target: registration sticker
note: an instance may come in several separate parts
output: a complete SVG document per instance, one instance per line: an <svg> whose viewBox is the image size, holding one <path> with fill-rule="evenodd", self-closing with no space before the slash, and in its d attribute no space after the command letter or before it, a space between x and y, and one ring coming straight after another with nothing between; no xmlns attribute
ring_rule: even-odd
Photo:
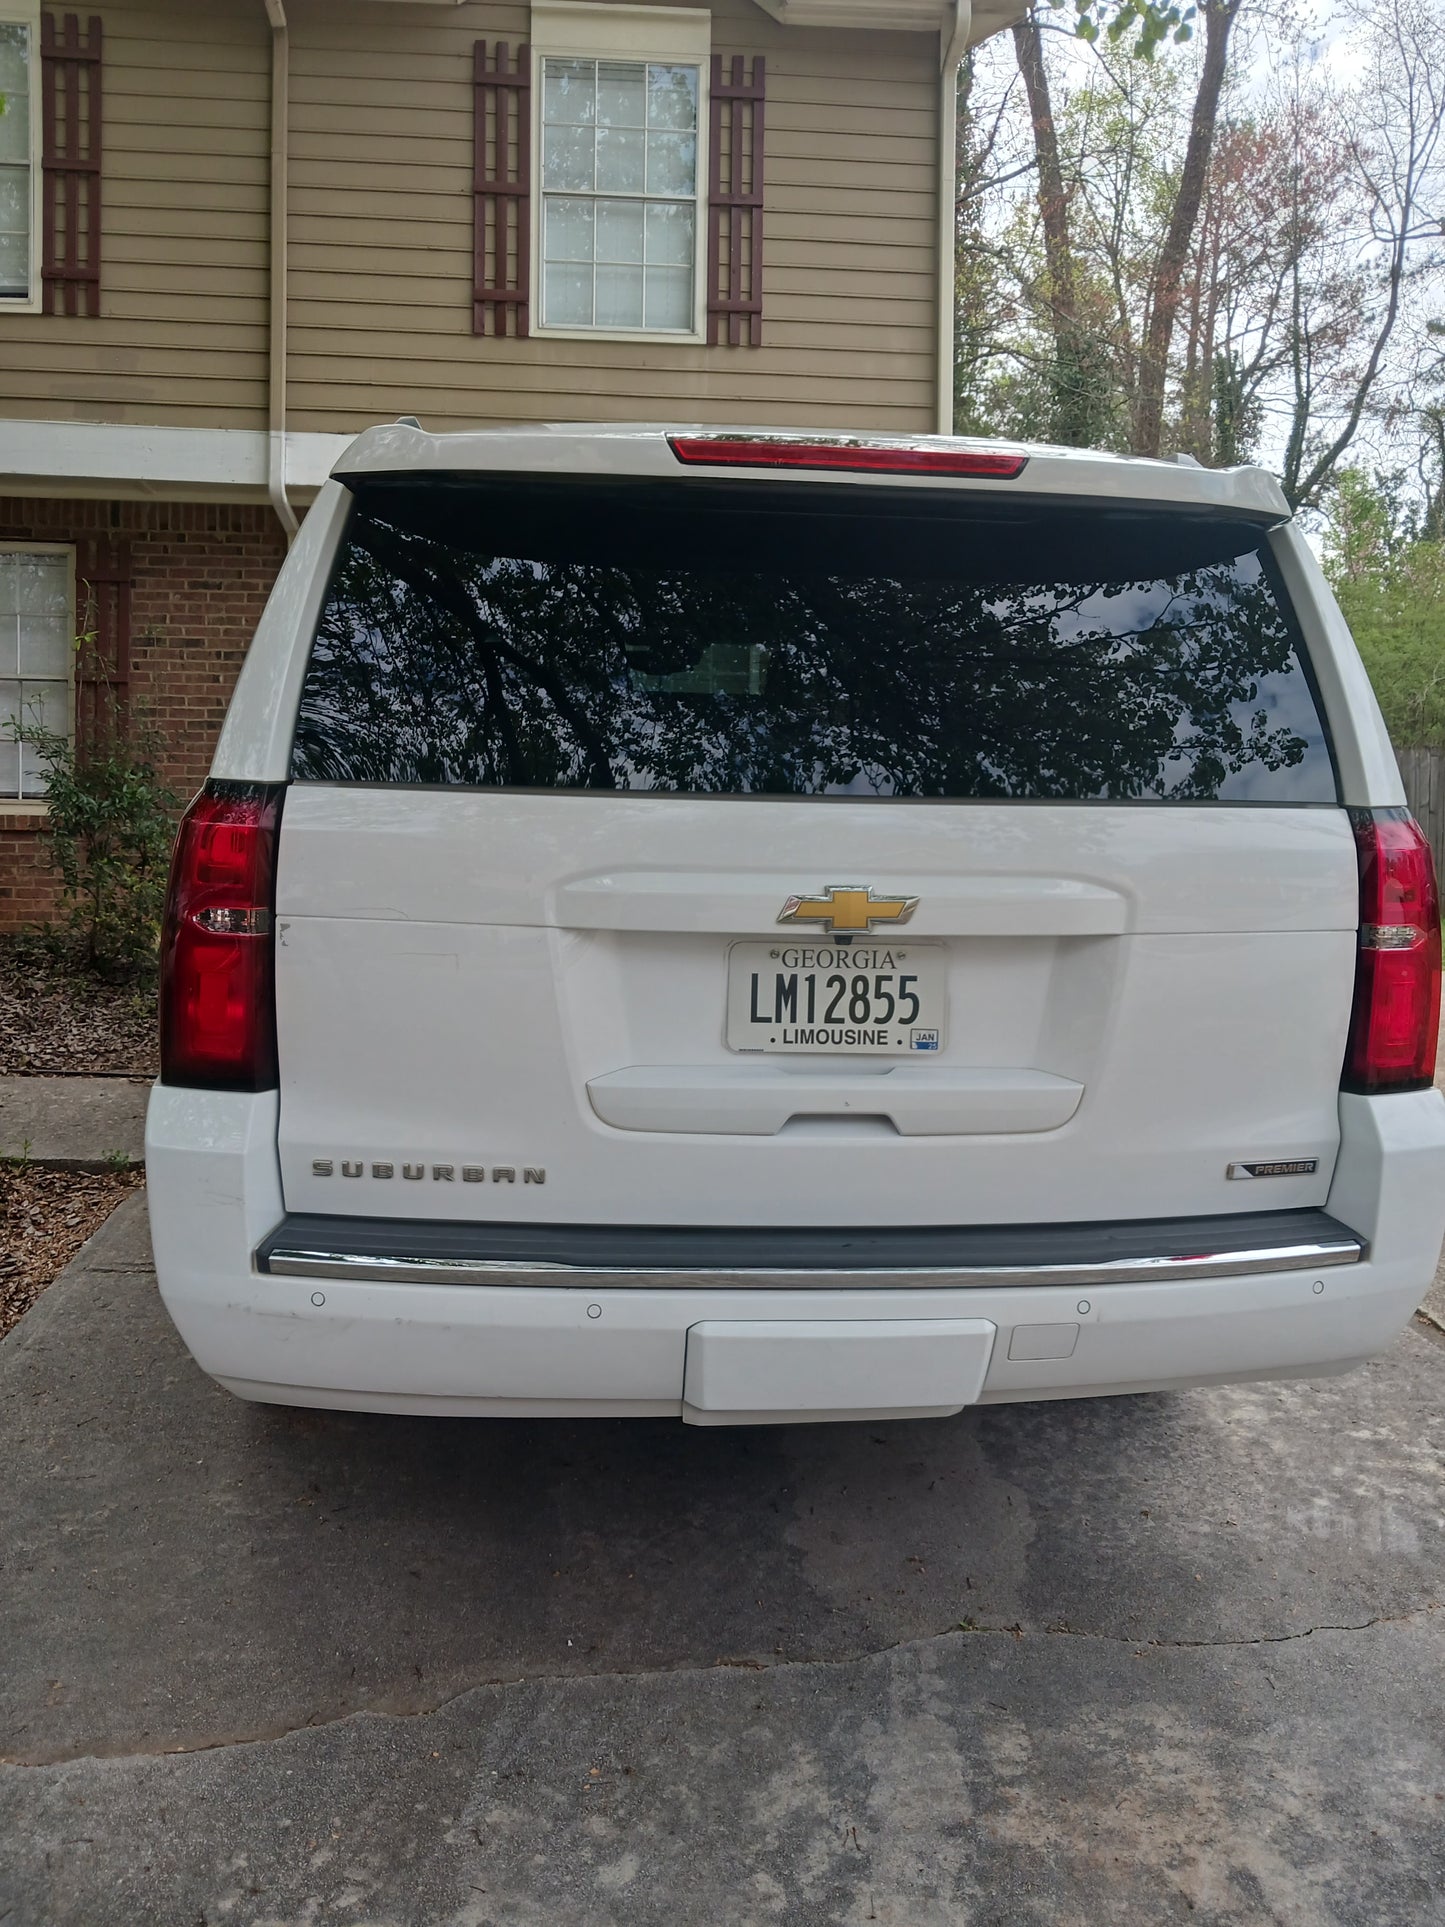
<svg viewBox="0 0 1445 1927"><path fill-rule="evenodd" d="M938 1031L934 1029L912 1029L910 1033L910 1049L917 1051L937 1051L940 1047L940 1040Z"/></svg>

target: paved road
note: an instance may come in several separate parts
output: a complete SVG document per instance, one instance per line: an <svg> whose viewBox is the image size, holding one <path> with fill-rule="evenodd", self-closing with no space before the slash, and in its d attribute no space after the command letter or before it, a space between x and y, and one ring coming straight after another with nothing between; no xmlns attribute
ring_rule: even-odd
<svg viewBox="0 0 1445 1927"><path fill-rule="evenodd" d="M728 1432L654 1423L464 1423L289 1413L237 1405L192 1368L158 1308L139 1198L127 1203L0 1351L6 1462L1 1529L0 1921L102 1927L356 1923L436 1927L788 1926L1033 1927L1188 1921L1231 1927L1424 1927L1445 1920L1445 1341L1421 1320L1372 1368L1343 1380L975 1412L947 1422Z"/></svg>

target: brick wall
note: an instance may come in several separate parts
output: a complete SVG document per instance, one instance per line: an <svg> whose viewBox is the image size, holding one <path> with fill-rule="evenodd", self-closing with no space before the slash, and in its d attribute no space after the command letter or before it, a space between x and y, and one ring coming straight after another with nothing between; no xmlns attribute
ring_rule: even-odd
<svg viewBox="0 0 1445 1927"><path fill-rule="evenodd" d="M70 542L94 533L109 533L128 542L132 565L130 702L133 714L152 723L164 746L162 765L166 779L185 798L203 781L242 660L285 551L284 538L269 508L261 505L0 499L0 541ZM0 814L0 931L18 928L43 918L53 901L51 880L40 859L36 818Z"/></svg>
<svg viewBox="0 0 1445 1927"><path fill-rule="evenodd" d="M19 816L0 819L0 931L25 927L43 920L50 913L54 900L53 884L47 869L38 861L37 819Z"/></svg>

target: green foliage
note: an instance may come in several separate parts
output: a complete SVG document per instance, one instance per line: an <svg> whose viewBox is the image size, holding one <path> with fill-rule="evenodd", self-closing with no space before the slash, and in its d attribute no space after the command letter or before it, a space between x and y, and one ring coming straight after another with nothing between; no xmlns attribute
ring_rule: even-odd
<svg viewBox="0 0 1445 1927"><path fill-rule="evenodd" d="M1291 506L1323 511L1334 471L1360 436L1404 459L1413 441L1429 530L1445 538L1445 316L1425 314L1439 287L1438 223L1423 216L1442 148L1439 93L1428 81L1445 68L1427 0L1379 0L1349 32L1369 76L1342 87L1269 10L1237 0L1197 0L1195 46L1137 59L1191 26L1184 0L1057 0L1043 18L1040 9L1016 35L1012 62L1001 38L980 51L960 124L957 420L970 431L1118 449L1186 452L1207 465L1265 459L1278 467ZM1073 23L1094 54L1065 51ZM1230 55L1229 31L1238 13L1245 37Z"/></svg>
<svg viewBox="0 0 1445 1927"><path fill-rule="evenodd" d="M1050 438L1066 445L1087 448L1109 447L1120 437L1125 425L1107 341L1087 326L1077 324L1063 332L1049 372L1052 405Z"/></svg>
<svg viewBox="0 0 1445 1927"><path fill-rule="evenodd" d="M1183 45L1193 38L1193 23L1197 11L1195 5L1160 4L1160 0L1071 0L1076 15L1075 34L1088 43L1096 43L1102 35L1115 46L1134 36L1129 52L1148 61L1165 41ZM1050 4L1060 8L1065 0L1050 0Z"/></svg>
<svg viewBox="0 0 1445 1927"><path fill-rule="evenodd" d="M956 269L956 430L1127 452L1131 446L1139 330L1147 302L1148 283L1177 183L1186 77L1173 62L1114 61L1099 63L1096 78L1058 93L1055 119L1067 198L1072 257L1068 305L1060 302L1053 284L1037 192L1020 193L1004 204L1008 218L985 220L986 192L969 186L990 164L1008 173L1016 158L1010 152L989 162L983 153L987 124L980 115L960 151L964 207Z"/></svg>
<svg viewBox="0 0 1445 1927"><path fill-rule="evenodd" d="M1445 747L1445 542L1422 533L1396 482L1349 469L1337 479L1326 559L1327 570L1366 666L1396 745Z"/></svg>
<svg viewBox="0 0 1445 1927"><path fill-rule="evenodd" d="M1061 331L1058 349L1041 339L1030 356L967 358L965 342L955 365L955 432L1081 447L1127 450L1127 418L1110 365L1108 344L1081 326Z"/></svg>
<svg viewBox="0 0 1445 1927"><path fill-rule="evenodd" d="M1240 353L1232 347L1215 353L1212 374L1213 429L1212 461L1221 467L1250 463L1263 423L1263 409L1258 393L1250 388Z"/></svg>
<svg viewBox="0 0 1445 1927"><path fill-rule="evenodd" d="M60 924L47 933L54 948L96 975L112 982L148 977L156 968L161 917L178 799L158 778L155 740L143 729L123 735L113 729L84 757L78 757L71 742L34 722L12 724L13 734L32 749L46 768L48 814L43 834L49 863L61 881L63 908Z"/></svg>

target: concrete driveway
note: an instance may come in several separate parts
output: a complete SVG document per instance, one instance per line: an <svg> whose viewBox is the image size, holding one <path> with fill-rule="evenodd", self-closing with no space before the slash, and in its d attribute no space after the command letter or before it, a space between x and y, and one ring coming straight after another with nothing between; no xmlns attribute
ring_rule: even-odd
<svg viewBox="0 0 1445 1927"><path fill-rule="evenodd" d="M4 1452L0 1922L112 1924L425 1923L427 1927L691 1927L691 1923L886 1923L893 1927L1189 1922L1424 1927L1445 1915L1445 1336L1417 1321L1382 1362L1345 1380L975 1412L951 1421L719 1433L664 1423L465 1423L290 1413L235 1404L194 1370L158 1306L140 1198L126 1204L0 1351Z"/></svg>

